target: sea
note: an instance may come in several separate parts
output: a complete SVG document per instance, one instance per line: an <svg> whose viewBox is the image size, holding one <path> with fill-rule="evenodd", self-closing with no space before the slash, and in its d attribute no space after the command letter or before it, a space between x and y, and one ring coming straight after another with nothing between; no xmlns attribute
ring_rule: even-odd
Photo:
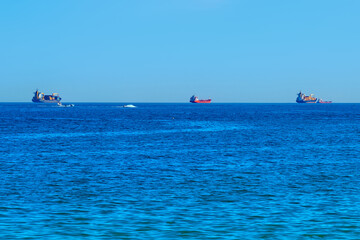
<svg viewBox="0 0 360 240"><path fill-rule="evenodd" d="M124 103L79 103L72 107L61 107L43 104L23 103L0 103L0 239L278 239L360 239L360 104L249 104L133 103L136 108L123 108Z"/></svg>

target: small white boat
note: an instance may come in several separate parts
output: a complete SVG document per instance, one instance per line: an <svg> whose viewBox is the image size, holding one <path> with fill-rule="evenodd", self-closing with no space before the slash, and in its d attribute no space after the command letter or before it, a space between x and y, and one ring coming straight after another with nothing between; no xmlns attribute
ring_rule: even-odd
<svg viewBox="0 0 360 240"><path fill-rule="evenodd" d="M123 108L135 108L137 107L131 104L128 105L123 105Z"/></svg>
<svg viewBox="0 0 360 240"><path fill-rule="evenodd" d="M60 101L58 104L59 107L73 107L76 105L72 104L62 104Z"/></svg>

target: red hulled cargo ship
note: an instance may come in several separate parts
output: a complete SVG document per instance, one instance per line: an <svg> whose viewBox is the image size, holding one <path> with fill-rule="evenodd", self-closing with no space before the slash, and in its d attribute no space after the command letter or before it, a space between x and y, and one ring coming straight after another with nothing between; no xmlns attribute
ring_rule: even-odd
<svg viewBox="0 0 360 240"><path fill-rule="evenodd" d="M190 99L190 102L193 103L211 103L211 99L201 100L199 100L197 96L193 95Z"/></svg>

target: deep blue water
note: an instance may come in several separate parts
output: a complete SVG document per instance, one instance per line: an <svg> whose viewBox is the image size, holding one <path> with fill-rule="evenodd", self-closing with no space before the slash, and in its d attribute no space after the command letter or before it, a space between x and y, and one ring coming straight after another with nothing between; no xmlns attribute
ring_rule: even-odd
<svg viewBox="0 0 360 240"><path fill-rule="evenodd" d="M0 108L0 239L26 238L31 239L360 239L360 104L146 104L137 104L137 109L119 108L120 104L78 104L73 108L66 108L28 103L1 103Z"/></svg>

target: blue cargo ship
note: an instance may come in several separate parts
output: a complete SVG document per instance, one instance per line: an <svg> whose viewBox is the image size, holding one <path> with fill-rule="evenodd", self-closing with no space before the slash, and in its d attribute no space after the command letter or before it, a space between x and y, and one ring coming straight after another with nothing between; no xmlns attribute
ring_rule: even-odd
<svg viewBox="0 0 360 240"><path fill-rule="evenodd" d="M61 99L61 97L56 93L52 93L52 95L45 95L45 94L37 90L34 93L34 97L32 98L32 102L37 103L60 103Z"/></svg>
<svg viewBox="0 0 360 240"><path fill-rule="evenodd" d="M310 94L310 96L307 96L300 91L298 94L298 96L296 100L297 103L332 103L332 101L324 101L321 99L320 99L313 97L313 94Z"/></svg>

